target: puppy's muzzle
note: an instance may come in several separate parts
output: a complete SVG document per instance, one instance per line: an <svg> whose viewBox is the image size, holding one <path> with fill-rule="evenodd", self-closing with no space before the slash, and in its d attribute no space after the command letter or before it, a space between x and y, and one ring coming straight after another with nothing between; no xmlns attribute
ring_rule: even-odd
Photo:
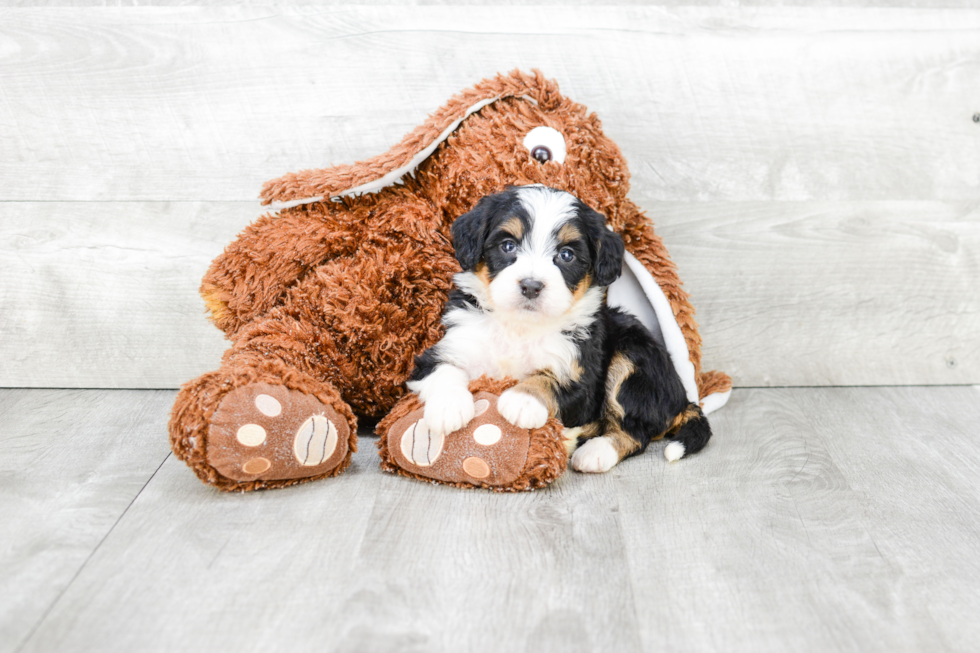
<svg viewBox="0 0 980 653"><path fill-rule="evenodd" d="M544 283L535 279L527 278L520 281L519 284L521 288L522 295L526 298L530 300L536 299L544 287Z"/></svg>

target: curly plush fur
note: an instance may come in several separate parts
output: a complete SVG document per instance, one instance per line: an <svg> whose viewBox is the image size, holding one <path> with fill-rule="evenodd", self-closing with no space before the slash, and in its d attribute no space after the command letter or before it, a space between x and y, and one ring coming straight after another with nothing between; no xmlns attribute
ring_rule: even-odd
<svg viewBox="0 0 980 653"><path fill-rule="evenodd" d="M290 174L264 185L262 201L298 204L258 218L214 261L200 288L213 321L234 343L217 370L183 386L169 424L174 453L189 464L201 479L222 489L249 489L289 484L298 480L236 482L222 476L207 463L208 420L227 393L260 378L322 394L355 432L354 414L383 417L403 395L415 356L441 339L440 314L458 267L449 235L453 219L469 210L479 198L512 185L540 183L572 193L603 214L665 293L688 346L701 397L730 388L730 379L720 372L700 372L701 342L691 305L665 247L648 219L628 197L629 171L618 147L603 134L599 119L582 105L560 95L556 82L517 71L486 80L452 99L390 151L361 163ZM540 163L529 156L521 139L537 126L549 126L563 133L568 150L565 163ZM357 195L348 192L408 166L452 128L452 132L399 183Z"/></svg>

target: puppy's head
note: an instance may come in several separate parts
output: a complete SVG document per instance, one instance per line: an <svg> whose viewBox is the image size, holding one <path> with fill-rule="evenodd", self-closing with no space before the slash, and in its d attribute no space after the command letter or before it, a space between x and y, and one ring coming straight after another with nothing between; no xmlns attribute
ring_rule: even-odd
<svg viewBox="0 0 980 653"><path fill-rule="evenodd" d="M593 288L599 289L612 283L621 273L624 248L621 237L605 227L605 218L569 193L538 185L513 188L482 198L472 210L456 219L452 226L452 236L457 258L464 271L463 283L494 311L517 312L525 317L555 318L570 312Z"/></svg>

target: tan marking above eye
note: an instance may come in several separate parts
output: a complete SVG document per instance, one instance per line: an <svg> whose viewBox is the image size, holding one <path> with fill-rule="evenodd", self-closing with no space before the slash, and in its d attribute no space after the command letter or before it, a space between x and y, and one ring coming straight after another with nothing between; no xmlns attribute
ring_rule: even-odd
<svg viewBox="0 0 980 653"><path fill-rule="evenodd" d="M559 230L557 235L559 246L564 246L576 241L581 240L583 236L581 232L575 225L569 224L564 224Z"/></svg>
<svg viewBox="0 0 980 653"><path fill-rule="evenodd" d="M522 240L524 233L524 227L523 223L517 216L509 218L505 223L501 225L500 230L512 236L518 240Z"/></svg>

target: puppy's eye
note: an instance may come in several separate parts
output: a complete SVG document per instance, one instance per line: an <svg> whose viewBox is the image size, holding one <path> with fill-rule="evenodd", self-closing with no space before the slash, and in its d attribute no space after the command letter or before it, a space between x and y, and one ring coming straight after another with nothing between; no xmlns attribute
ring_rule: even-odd
<svg viewBox="0 0 980 653"><path fill-rule="evenodd" d="M512 253L517 250L517 245L515 241L509 239L504 241L500 244L500 248L502 252L507 253Z"/></svg>
<svg viewBox="0 0 980 653"><path fill-rule="evenodd" d="M560 164L564 163L567 152L564 136L558 131L549 127L540 126L533 129L526 135L523 144L530 153L532 158L541 163L552 161Z"/></svg>
<svg viewBox="0 0 980 653"><path fill-rule="evenodd" d="M574 260L575 256L574 252L571 248L565 247L560 250L558 254L558 258L565 263L569 263Z"/></svg>

